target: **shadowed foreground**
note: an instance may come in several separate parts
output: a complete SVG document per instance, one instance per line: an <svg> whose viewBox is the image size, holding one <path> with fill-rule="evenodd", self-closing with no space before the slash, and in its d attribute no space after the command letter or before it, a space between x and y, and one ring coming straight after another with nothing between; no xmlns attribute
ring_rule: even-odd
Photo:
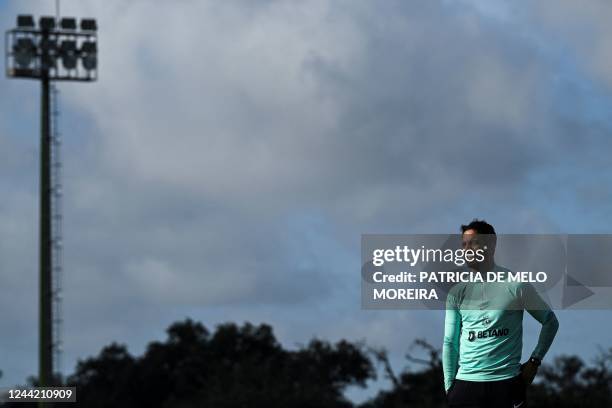
<svg viewBox="0 0 612 408"><path fill-rule="evenodd" d="M418 370L407 369L399 374L394 373L385 351L372 349L361 343L352 343L343 340L334 344L316 339L294 350L285 350L277 341L270 326L245 324L241 327L230 323L219 326L212 335L202 324L188 320L172 324L167 330L166 342L151 342L142 356L132 357L124 345L114 343L103 348L98 356L79 361L74 373L57 384L77 387L77 403L56 404L55 407L141 407L180 408L203 407L215 408L264 407L277 408L296 407L347 408L357 406L343 397L347 386L365 387L367 379L375 379L379 370L391 382L391 389L379 392L376 397L356 407L362 408L445 407L440 351L422 340L417 340L410 349L419 349L426 358L417 358L410 354L405 357L412 363L420 366ZM612 348L605 350L589 367L577 356L558 357L552 365L543 364L538 375L538 383L529 387L528 396L531 406L546 408L585 407L612 407ZM29 403L6 403L4 407L35 407ZM36 379L31 377L28 384L36 385Z"/></svg>

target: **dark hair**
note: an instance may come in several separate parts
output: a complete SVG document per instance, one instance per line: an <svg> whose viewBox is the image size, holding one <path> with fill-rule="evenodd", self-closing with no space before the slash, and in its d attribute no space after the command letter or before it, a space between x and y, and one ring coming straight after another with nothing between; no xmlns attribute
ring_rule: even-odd
<svg viewBox="0 0 612 408"><path fill-rule="evenodd" d="M495 230L492 225L489 224L484 220L473 219L468 225L461 225L461 229L462 235L466 231L471 229L475 230L479 234L483 234L496 235Z"/></svg>

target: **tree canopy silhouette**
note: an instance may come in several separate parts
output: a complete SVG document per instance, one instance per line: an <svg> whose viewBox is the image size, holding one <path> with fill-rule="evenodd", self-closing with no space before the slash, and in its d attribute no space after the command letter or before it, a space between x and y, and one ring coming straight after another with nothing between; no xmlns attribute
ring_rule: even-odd
<svg viewBox="0 0 612 408"><path fill-rule="evenodd" d="M384 349L367 348L364 344L342 340L333 344L316 338L294 350L287 350L277 341L270 326L265 324L257 326L247 323L241 326L231 323L221 325L211 334L202 324L188 319L171 325L167 330L167 340L150 342L142 356L131 356L125 345L113 343L103 348L98 355L78 362L74 372L63 381L57 379L57 385L77 387L77 403L56 404L55 407L82 407L93 408L110 407L191 408L196 407L219 408L241 408L245 407L348 408L355 406L343 396L348 386L365 387L367 380L376 378L377 370L381 370L391 383L390 389L380 390L374 397L357 406L361 408L398 408L402 407L437 408L446 406L440 350L421 339L415 340L406 357L409 362L420 364L420 369L407 368L396 374ZM591 366L576 356L559 356L551 363L544 363L536 380L527 391L529 404L542 408L569 408L612 407L612 349L602 350ZM36 407L33 403L5 403L4 407ZM36 385L36 377L30 377L29 384ZM412 354L420 349L420 358Z"/></svg>
<svg viewBox="0 0 612 408"><path fill-rule="evenodd" d="M601 350L592 366L588 366L578 356L562 356L555 358L552 364L543 363L535 382L527 388L527 396L530 406L541 408L589 408L612 407L612 348L606 351ZM383 365L385 373L393 385L391 389L381 391L372 399L360 405L360 408L398 408L402 407L437 408L447 406L443 385L443 378L440 351L419 338L413 345L425 350L428 355L427 359L414 358L410 353L406 357L409 361L423 364L423 369L418 371L404 369L399 376L393 372L385 350L372 350L371 352L377 361Z"/></svg>
<svg viewBox="0 0 612 408"><path fill-rule="evenodd" d="M375 376L374 367L361 345L342 340L334 344L316 339L296 350L285 350L276 339L270 326L265 324L257 326L247 323L239 327L232 323L221 325L212 334L201 324L188 319L171 325L167 330L167 340L163 342L151 342L141 357L131 356L124 345L114 343L103 348L98 356L78 362L75 372L67 378L66 386L77 386L77 403L69 405L89 408L108 407L159 407L163 408L214 407L352 407L342 394L348 385L365 386L366 380Z"/></svg>

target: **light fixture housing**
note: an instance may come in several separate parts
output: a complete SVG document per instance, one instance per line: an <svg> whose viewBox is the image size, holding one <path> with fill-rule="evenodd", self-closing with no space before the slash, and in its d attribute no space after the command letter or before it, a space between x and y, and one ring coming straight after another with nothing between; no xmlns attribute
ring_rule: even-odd
<svg viewBox="0 0 612 408"><path fill-rule="evenodd" d="M84 31L90 31L94 32L97 31L97 24L95 19L86 18L81 20L81 30Z"/></svg>
<svg viewBox="0 0 612 408"><path fill-rule="evenodd" d="M39 19L39 26L41 30L46 31L50 31L54 30L56 26L56 22L54 17L48 16L44 16Z"/></svg>
<svg viewBox="0 0 612 408"><path fill-rule="evenodd" d="M70 70L75 69L77 64L77 56L76 41L72 40L63 40L60 46L60 53L63 65L65 69Z"/></svg>
<svg viewBox="0 0 612 408"><path fill-rule="evenodd" d="M31 38L25 37L23 38L18 38L16 42L13 46L13 54L16 64L18 68L29 68L32 64L36 55L36 47L34 43Z"/></svg>
<svg viewBox="0 0 612 408"><path fill-rule="evenodd" d="M70 30L70 31L78 29L77 28L76 18L66 17L65 17L60 20L60 25L61 29L66 30Z"/></svg>
<svg viewBox="0 0 612 408"><path fill-rule="evenodd" d="M89 82L98 80L97 37L97 24L95 19L87 18L81 20L70 17L34 16L24 14L17 16L17 26L7 31L5 41L7 45L5 53L6 69L7 76L35 79L47 79L53 81L80 81Z"/></svg>
<svg viewBox="0 0 612 408"><path fill-rule="evenodd" d="M90 54L97 53L97 43L92 41L86 41L81 44L81 52L84 53Z"/></svg>
<svg viewBox="0 0 612 408"><path fill-rule="evenodd" d="M31 15L18 15L17 18L17 27L20 28L34 28L35 25L33 16Z"/></svg>
<svg viewBox="0 0 612 408"><path fill-rule="evenodd" d="M97 43L92 41L86 41L82 43L80 52L82 64L85 69L89 71L95 70L97 67Z"/></svg>

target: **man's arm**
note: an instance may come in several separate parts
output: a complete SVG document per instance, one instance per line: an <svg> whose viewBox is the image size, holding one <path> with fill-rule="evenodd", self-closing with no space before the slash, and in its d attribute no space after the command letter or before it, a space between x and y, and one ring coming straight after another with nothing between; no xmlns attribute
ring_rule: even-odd
<svg viewBox="0 0 612 408"><path fill-rule="evenodd" d="M461 316L450 293L447 298L446 305L445 321L444 336L442 352L442 357L444 380L444 387L446 391L450 388L455 378L458 369L459 351L459 346L461 326Z"/></svg>
<svg viewBox="0 0 612 408"><path fill-rule="evenodd" d="M549 349L557 333L559 324L555 314L537 292L533 285L528 283L522 286L523 296L523 304L526 310L538 321L542 324L537 344L531 356L536 358L542 360Z"/></svg>
<svg viewBox="0 0 612 408"><path fill-rule="evenodd" d="M522 288L523 304L528 313L534 317L538 321L542 324L537 344L530 356L540 361L544 358L552 343L558 330L559 324L555 314L537 292L533 285L529 284L525 284ZM523 366L524 375L530 384L537 371L537 366L528 362Z"/></svg>

